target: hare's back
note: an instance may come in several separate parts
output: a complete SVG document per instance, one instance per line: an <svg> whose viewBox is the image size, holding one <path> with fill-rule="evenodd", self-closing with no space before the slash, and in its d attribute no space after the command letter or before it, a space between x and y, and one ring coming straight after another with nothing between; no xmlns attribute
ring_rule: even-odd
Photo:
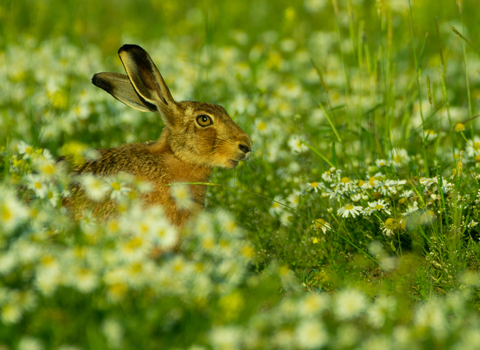
<svg viewBox="0 0 480 350"><path fill-rule="evenodd" d="M102 176L111 176L122 172L126 172L145 179L157 179L165 174L164 167L164 163L161 155L152 154L148 144L129 144L116 148L104 149L98 150L100 156L98 159L86 162L73 171L76 174L85 174L89 173Z"/></svg>

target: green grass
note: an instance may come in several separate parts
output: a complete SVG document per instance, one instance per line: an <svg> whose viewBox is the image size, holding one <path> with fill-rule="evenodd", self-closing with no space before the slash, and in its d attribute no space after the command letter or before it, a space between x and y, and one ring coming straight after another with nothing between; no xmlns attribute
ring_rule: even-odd
<svg viewBox="0 0 480 350"><path fill-rule="evenodd" d="M217 349L316 348L349 349L359 347L451 349L474 343L478 329L480 238L479 185L480 139L477 135L480 91L480 24L474 2L461 2L462 12L454 2L430 1L360 1L199 1L53 1L48 2L4 1L0 6L0 142L1 152L0 233L0 347L13 348L134 348ZM135 199L129 201L119 229L89 216L75 222L60 205L61 193L68 189L71 177L51 162L60 155L73 154L81 158L93 148L115 147L127 142L145 142L157 139L163 126L155 114L132 111L89 83L93 74L102 71L124 71L115 52L124 42L142 45L152 56L176 98L222 104L255 144L251 159L233 171L215 169L208 192L207 213L188 230L180 252L151 259L141 243L134 258L125 252L138 233L135 224L154 225L155 213L137 214ZM363 209L353 217L343 217L339 209L350 210L356 205ZM42 190L34 188L35 179L40 179Z"/></svg>

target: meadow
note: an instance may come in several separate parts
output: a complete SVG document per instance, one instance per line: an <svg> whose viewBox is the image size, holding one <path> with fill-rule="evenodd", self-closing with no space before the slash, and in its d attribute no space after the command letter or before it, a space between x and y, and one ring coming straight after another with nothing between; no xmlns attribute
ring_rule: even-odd
<svg viewBox="0 0 480 350"><path fill-rule="evenodd" d="M0 10L0 349L38 350L121 349L478 349L480 345L480 206L480 136L476 131L480 126L480 36L480 23L475 1L393 0L255 0L233 1L83 0L48 1L2 0ZM95 155L95 150L157 139L164 125L156 114L133 111L90 83L92 75L101 71L124 72L116 51L125 43L139 44L151 54L176 100L198 100L222 105L254 142L252 157L234 170L215 169L208 190L206 209L186 227L179 251L152 257L152 249L171 249L176 233L159 208L143 209L138 198L145 186L129 176L92 180L86 191L98 200L115 197L122 211L118 217L104 222L88 211L77 221L61 204L73 181L68 168L55 160L64 155L75 165Z"/></svg>

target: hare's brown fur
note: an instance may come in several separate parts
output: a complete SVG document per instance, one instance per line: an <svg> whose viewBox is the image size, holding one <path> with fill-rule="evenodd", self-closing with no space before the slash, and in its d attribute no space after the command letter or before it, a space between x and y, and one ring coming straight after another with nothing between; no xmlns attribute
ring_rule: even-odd
<svg viewBox="0 0 480 350"><path fill-rule="evenodd" d="M100 158L89 161L74 169L74 175L93 174L101 176L110 176L125 172L153 184L153 190L141 196L146 205L162 205L167 216L175 226L182 227L191 215L203 207L206 193L206 185L189 185L194 205L190 210L178 208L171 194L171 187L167 185L179 182L208 182L213 167L233 168L241 160L249 159L252 141L229 116L223 107L202 102L183 101L178 103L172 98L166 85L147 53L138 46L126 45L119 52L129 77L115 73L100 73L93 78L94 84L102 88L127 105L143 111L153 111L160 114L165 125L158 141L148 144L127 144L122 147L99 150ZM85 206L83 199L77 201L78 205L74 205L74 200L70 200L66 205L75 206L77 210ZM212 123L204 126L197 120L203 116ZM103 216L111 214L114 204L108 204ZM82 192L76 187L73 194Z"/></svg>

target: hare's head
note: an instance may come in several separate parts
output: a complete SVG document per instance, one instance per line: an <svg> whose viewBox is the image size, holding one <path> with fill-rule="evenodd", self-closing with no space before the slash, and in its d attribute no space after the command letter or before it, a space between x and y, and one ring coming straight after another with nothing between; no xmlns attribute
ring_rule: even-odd
<svg viewBox="0 0 480 350"><path fill-rule="evenodd" d="M101 73L95 74L92 80L93 84L105 90L118 100L135 109L142 111L151 111L160 114L165 126L167 142L175 155L182 160L190 163L212 167L234 168L239 161L248 159L251 153L252 143L248 135L232 120L223 107L209 103L188 101L176 102L173 98L163 78L147 52L137 45L124 45L119 51L119 55L126 71L127 75L115 73Z"/></svg>

